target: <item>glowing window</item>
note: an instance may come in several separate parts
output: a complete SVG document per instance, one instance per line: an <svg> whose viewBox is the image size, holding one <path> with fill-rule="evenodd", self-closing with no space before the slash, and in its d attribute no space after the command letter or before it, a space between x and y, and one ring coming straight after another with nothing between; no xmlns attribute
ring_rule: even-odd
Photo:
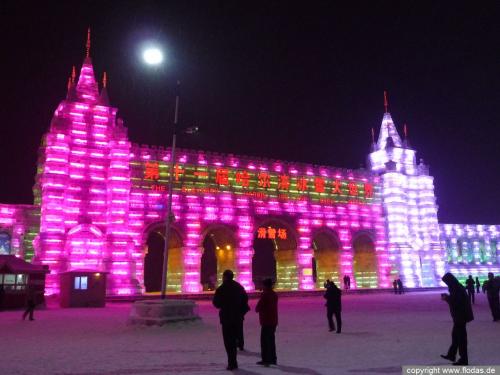
<svg viewBox="0 0 500 375"><path fill-rule="evenodd" d="M86 276L76 276L74 280L74 289L82 290L86 290L88 285L88 277Z"/></svg>

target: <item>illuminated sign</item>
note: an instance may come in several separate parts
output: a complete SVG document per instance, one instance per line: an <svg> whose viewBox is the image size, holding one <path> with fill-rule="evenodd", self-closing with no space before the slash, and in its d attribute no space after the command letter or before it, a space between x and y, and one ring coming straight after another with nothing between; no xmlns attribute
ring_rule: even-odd
<svg viewBox="0 0 500 375"><path fill-rule="evenodd" d="M287 230L284 228L276 228L272 227L268 226L270 227L259 227L257 231L257 238L260 239L280 239L284 240L287 239Z"/></svg>
<svg viewBox="0 0 500 375"><path fill-rule="evenodd" d="M374 196L374 185L368 182L350 179L330 178L315 176L292 175L284 173L279 173L222 167L211 167L178 163L174 167L174 190L179 190L185 193L198 194L218 193L227 191L260 199L272 197L284 200L293 199L300 200L309 198L323 204L331 204L352 202L363 203L372 203ZM143 162L131 162L134 172L132 180L134 187L162 192L167 190L170 165L168 163L156 161L147 161Z"/></svg>

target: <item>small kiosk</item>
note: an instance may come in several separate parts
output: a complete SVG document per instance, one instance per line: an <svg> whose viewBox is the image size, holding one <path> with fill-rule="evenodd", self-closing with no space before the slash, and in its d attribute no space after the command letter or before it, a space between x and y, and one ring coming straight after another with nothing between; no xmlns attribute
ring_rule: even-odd
<svg viewBox="0 0 500 375"><path fill-rule="evenodd" d="M105 307L106 285L107 272L88 270L73 270L60 274L60 306L65 308L70 307Z"/></svg>
<svg viewBox="0 0 500 375"><path fill-rule="evenodd" d="M0 309L18 308L26 306L26 296L28 289L33 288L35 296L36 305L45 304L44 294L45 288L45 275L50 272L48 266L42 265L35 265L13 255L0 255Z"/></svg>

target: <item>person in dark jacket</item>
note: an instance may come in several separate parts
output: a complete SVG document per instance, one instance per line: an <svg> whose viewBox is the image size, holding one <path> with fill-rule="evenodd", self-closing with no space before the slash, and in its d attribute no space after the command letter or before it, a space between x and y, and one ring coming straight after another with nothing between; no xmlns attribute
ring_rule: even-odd
<svg viewBox="0 0 500 375"><path fill-rule="evenodd" d="M0 285L0 311L2 311L3 307L3 302L5 293L4 290L4 286L2 285Z"/></svg>
<svg viewBox="0 0 500 375"><path fill-rule="evenodd" d="M476 294L480 294L480 289L481 285L478 277L475 278Z"/></svg>
<svg viewBox="0 0 500 375"><path fill-rule="evenodd" d="M474 303L475 305L475 282L471 275L469 275L466 281L466 289L469 299L473 305Z"/></svg>
<svg viewBox="0 0 500 375"><path fill-rule="evenodd" d="M213 304L219 311L220 322L222 326L223 339L228 358L228 363L227 370L233 370L238 368L237 359L237 352L238 338L243 319L248 307L248 296L244 288L237 282L233 280L235 274L230 270L225 270L223 274L223 284L217 288L213 300Z"/></svg>
<svg viewBox="0 0 500 375"><path fill-rule="evenodd" d="M34 287L30 286L29 286L27 290L26 297L26 301L27 307L23 314L22 319L25 320L27 315L29 314L29 320L32 321L34 320L34 310L36 306L36 298L35 291Z"/></svg>
<svg viewBox="0 0 500 375"><path fill-rule="evenodd" d="M399 277L397 280L398 293L401 294L403 294L404 290L403 284L401 279Z"/></svg>
<svg viewBox="0 0 500 375"><path fill-rule="evenodd" d="M495 278L493 273L489 272L488 275L488 279L484 287L485 293L486 293L490 309L492 314L493 320L495 322L500 320L500 302L499 298L500 282L500 278Z"/></svg>
<svg viewBox="0 0 500 375"><path fill-rule="evenodd" d="M392 285L393 283L393 286L394 294L398 294L398 284L396 279L394 279Z"/></svg>
<svg viewBox="0 0 500 375"><path fill-rule="evenodd" d="M278 323L278 297L276 293L273 289L273 282L270 278L263 281L263 291L257 304L256 311L259 315L259 319L261 326L261 361L257 362L257 364L266 366L266 367L272 364L276 365L277 361L275 341L275 334Z"/></svg>
<svg viewBox="0 0 500 375"><path fill-rule="evenodd" d="M442 358L452 361L454 365L468 365L467 338L466 324L474 319L471 304L465 289L456 278L455 276L450 273L446 273L442 278L443 282L448 286L449 294L442 294L442 299L448 303L453 321L452 338L452 343L446 355L441 355ZM460 356L459 360L455 362L457 351L458 350Z"/></svg>
<svg viewBox="0 0 500 375"><path fill-rule="evenodd" d="M330 332L335 330L335 325L333 321L333 315L335 314L337 325L337 333L341 333L342 324L341 315L341 290L336 286L334 282L330 282L324 295L324 297L326 300L327 314L327 318Z"/></svg>
<svg viewBox="0 0 500 375"><path fill-rule="evenodd" d="M241 351L245 350L244 349L244 317L249 310L250 312L250 308L248 304L248 299L247 297L247 302L243 309L243 318L238 328L237 341L237 348Z"/></svg>

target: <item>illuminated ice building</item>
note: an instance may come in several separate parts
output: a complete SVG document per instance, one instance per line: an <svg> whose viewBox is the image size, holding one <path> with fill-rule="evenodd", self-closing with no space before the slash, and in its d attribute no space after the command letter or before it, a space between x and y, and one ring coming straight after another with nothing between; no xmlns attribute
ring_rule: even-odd
<svg viewBox="0 0 500 375"><path fill-rule="evenodd" d="M388 288L399 276L407 287L439 287L442 274L448 269L463 277L470 273L484 277L488 271L499 272L498 226L439 224L433 182L426 166L416 162L416 152L399 134L387 109L384 113L378 139L368 157L369 170L355 170L182 149L176 155L175 168L170 172L170 148L131 144L126 128L109 101L104 80L100 93L88 53L77 78L74 71L69 81L67 95L56 108L50 126L41 143L32 205L0 205L0 253L15 255L50 267L46 290L48 294L58 293L60 272L80 269L108 272L108 295L131 295L160 290L164 224L168 177L173 172L173 222L169 250L167 290L179 293L197 293L211 289L219 282L223 269L231 268L247 290L257 289L264 277L275 277L277 290L310 290L321 287L327 278L341 282L343 275L350 275L352 288Z"/></svg>

